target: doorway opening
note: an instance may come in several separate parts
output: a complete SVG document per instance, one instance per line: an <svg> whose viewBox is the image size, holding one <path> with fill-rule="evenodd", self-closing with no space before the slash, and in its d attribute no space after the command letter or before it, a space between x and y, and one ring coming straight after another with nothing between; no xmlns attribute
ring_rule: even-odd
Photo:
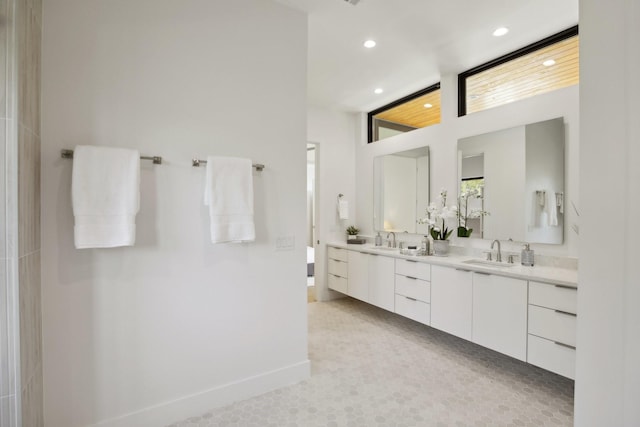
<svg viewBox="0 0 640 427"><path fill-rule="evenodd" d="M307 263L307 277L308 299L309 303L315 301L315 242L317 241L316 234L316 178L317 144L307 143L307 225L306 229Z"/></svg>

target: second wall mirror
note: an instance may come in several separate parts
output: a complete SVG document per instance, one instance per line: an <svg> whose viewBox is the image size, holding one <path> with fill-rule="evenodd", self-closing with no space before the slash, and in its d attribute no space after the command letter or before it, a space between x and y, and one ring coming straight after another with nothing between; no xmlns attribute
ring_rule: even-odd
<svg viewBox="0 0 640 427"><path fill-rule="evenodd" d="M563 118L549 120L465 138L458 141L458 175L461 195L466 190L478 191L481 196L468 199L470 209L481 209L487 211L488 215L468 220L467 227L475 229L469 237L518 241L535 243L562 244L565 206L564 191L565 132Z"/></svg>

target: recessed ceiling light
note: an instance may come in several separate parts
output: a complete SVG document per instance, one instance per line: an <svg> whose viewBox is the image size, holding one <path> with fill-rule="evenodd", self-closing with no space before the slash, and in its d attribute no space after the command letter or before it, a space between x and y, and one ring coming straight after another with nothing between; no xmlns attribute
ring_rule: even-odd
<svg viewBox="0 0 640 427"><path fill-rule="evenodd" d="M372 48L376 46L376 42L373 40L366 40L364 43L364 47L368 48Z"/></svg>
<svg viewBox="0 0 640 427"><path fill-rule="evenodd" d="M502 27L498 28L493 32L493 36L499 37L504 35L508 33L509 31L509 29L505 27Z"/></svg>
<svg viewBox="0 0 640 427"><path fill-rule="evenodd" d="M550 59L543 62L543 65L547 67L555 65L555 60L551 59Z"/></svg>
<svg viewBox="0 0 640 427"><path fill-rule="evenodd" d="M375 94L379 94L383 93L383 89L381 88L376 88L374 91Z"/></svg>
<svg viewBox="0 0 640 427"><path fill-rule="evenodd" d="M433 106L432 104L428 103L424 104L424 107L427 108L432 108Z"/></svg>

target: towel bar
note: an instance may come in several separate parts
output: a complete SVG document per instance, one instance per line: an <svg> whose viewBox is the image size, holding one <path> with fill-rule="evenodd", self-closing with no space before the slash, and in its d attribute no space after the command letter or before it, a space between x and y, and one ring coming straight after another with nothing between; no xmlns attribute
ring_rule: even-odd
<svg viewBox="0 0 640 427"><path fill-rule="evenodd" d="M155 164L162 164L162 157L158 156L142 156L141 154L140 159L145 160L152 160L154 165ZM74 151L69 149L62 149L61 152L61 158L68 159L73 159Z"/></svg>
<svg viewBox="0 0 640 427"><path fill-rule="evenodd" d="M192 166L195 167L200 167L202 163L203 164L207 164L207 160L198 159L193 157L192 162ZM252 164L252 167L256 169L256 171L261 172L265 167L265 165L261 164Z"/></svg>

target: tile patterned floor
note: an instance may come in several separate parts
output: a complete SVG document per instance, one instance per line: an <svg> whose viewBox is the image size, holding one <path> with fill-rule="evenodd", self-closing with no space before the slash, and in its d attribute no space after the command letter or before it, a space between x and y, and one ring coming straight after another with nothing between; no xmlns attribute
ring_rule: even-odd
<svg viewBox="0 0 640 427"><path fill-rule="evenodd" d="M225 426L232 427L344 427L537 426L571 426L573 422L573 404L574 382L567 379L352 299L344 299L327 303L309 303L309 351L312 364L312 377L305 382L215 410L170 426L181 427Z"/></svg>

